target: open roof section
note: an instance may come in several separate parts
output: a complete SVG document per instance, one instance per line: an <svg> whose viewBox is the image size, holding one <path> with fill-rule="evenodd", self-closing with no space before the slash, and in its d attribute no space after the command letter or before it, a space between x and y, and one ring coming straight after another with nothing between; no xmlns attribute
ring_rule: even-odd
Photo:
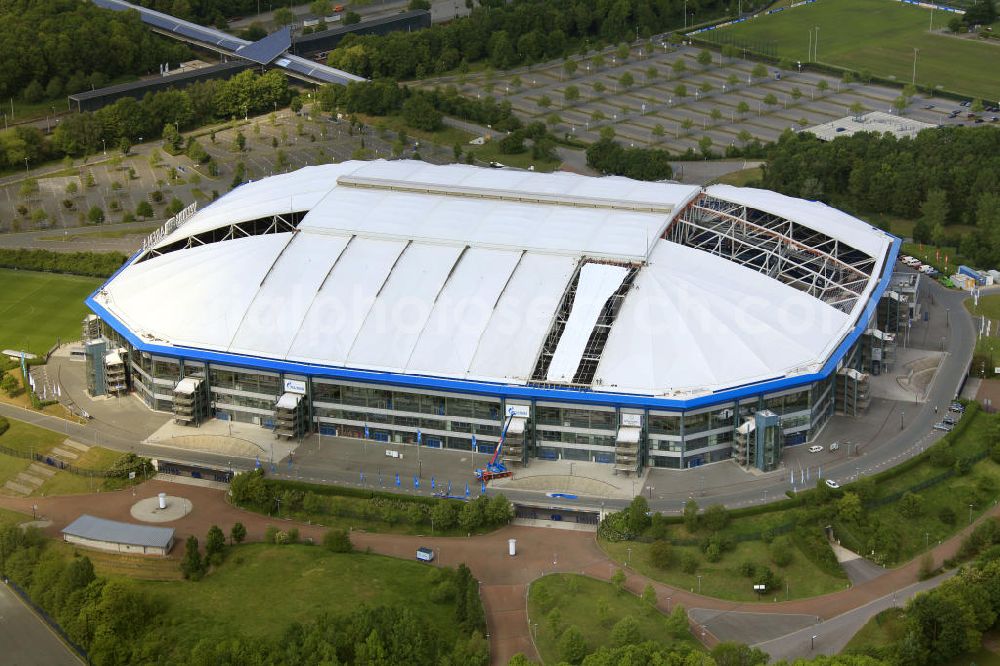
<svg viewBox="0 0 1000 666"><path fill-rule="evenodd" d="M99 7L116 11L135 10L143 22L161 34L202 45L227 55L247 59L260 64L272 64L294 77L311 82L345 84L354 81L363 81L367 79L288 53L289 45L271 56L275 43L268 41L273 35L253 43L213 28L201 25L121 0L90 0ZM278 43L284 38L276 37Z"/></svg>

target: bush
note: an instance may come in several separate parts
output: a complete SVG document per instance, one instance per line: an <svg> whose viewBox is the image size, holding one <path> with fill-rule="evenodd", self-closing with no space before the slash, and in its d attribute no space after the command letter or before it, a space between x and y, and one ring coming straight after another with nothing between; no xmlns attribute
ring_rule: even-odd
<svg viewBox="0 0 1000 666"><path fill-rule="evenodd" d="M327 550L337 553L349 553L353 551L353 546L351 542L349 534L346 530L338 529L331 529L324 534L323 541L323 545Z"/></svg>
<svg viewBox="0 0 1000 666"><path fill-rule="evenodd" d="M938 517L941 522L947 525L951 526L955 525L957 518L955 511L950 506L942 506L938 512Z"/></svg>
<svg viewBox="0 0 1000 666"><path fill-rule="evenodd" d="M559 640L559 649L562 660L571 664L577 664L581 663L588 653L588 648L581 631L576 626L572 626L565 630Z"/></svg>
<svg viewBox="0 0 1000 666"><path fill-rule="evenodd" d="M739 573L745 577L749 578L753 578L757 572L757 568L756 564L751 561L747 560L740 563L739 568Z"/></svg>
<svg viewBox="0 0 1000 666"><path fill-rule="evenodd" d="M718 543L712 541L705 550L705 557L708 562L715 563L720 561L722 557L722 551Z"/></svg>
<svg viewBox="0 0 1000 666"><path fill-rule="evenodd" d="M0 417L0 435L3 435L9 428L9 421L4 417Z"/></svg>
<svg viewBox="0 0 1000 666"><path fill-rule="evenodd" d="M769 550L771 558L775 565L782 567L788 566L792 561L793 557L791 543L788 537L783 536L774 540L771 544Z"/></svg>
<svg viewBox="0 0 1000 666"><path fill-rule="evenodd" d="M683 572L689 574L693 574L698 570L699 564L698 558L693 553L684 553L681 559L680 567Z"/></svg>
<svg viewBox="0 0 1000 666"><path fill-rule="evenodd" d="M671 567L674 559L673 548L669 542L664 540L657 540L651 544L649 558L651 563L654 567L665 570Z"/></svg>
<svg viewBox="0 0 1000 666"><path fill-rule="evenodd" d="M702 524L711 531L716 532L725 528L729 522L729 513L722 504L713 504L704 511L702 518Z"/></svg>
<svg viewBox="0 0 1000 666"><path fill-rule="evenodd" d="M13 249L0 249L0 267L98 277L108 277L124 263L128 257L120 252L99 253L87 252L62 253L45 250Z"/></svg>
<svg viewBox="0 0 1000 666"><path fill-rule="evenodd" d="M265 543L273 544L277 542L279 531L277 527L268 525L265 531Z"/></svg>

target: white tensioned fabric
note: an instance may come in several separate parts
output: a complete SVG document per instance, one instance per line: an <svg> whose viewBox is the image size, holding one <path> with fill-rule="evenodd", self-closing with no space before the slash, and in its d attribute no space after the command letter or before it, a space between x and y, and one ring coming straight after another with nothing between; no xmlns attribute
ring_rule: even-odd
<svg viewBox="0 0 1000 666"><path fill-rule="evenodd" d="M516 383L525 383L530 377L552 322L553 314L558 308L567 284L575 272L577 261L574 257L533 253L526 253L521 259L500 298L479 343L469 369L470 378L499 379Z"/></svg>
<svg viewBox="0 0 1000 666"><path fill-rule="evenodd" d="M229 347L231 351L254 355L285 355L320 287L330 269L350 240L347 236L300 233L295 234L266 276L244 317Z"/></svg>
<svg viewBox="0 0 1000 666"><path fill-rule="evenodd" d="M461 254L463 248L453 245L410 243L400 256L373 305L348 355L347 364L352 367L392 371L404 370L407 362L420 337L438 296Z"/></svg>
<svg viewBox="0 0 1000 666"><path fill-rule="evenodd" d="M291 237L291 232L238 239L191 248L181 252L174 252L129 266L105 287L96 300L110 310L136 334L151 341L226 351L266 273Z"/></svg>
<svg viewBox="0 0 1000 666"><path fill-rule="evenodd" d="M354 237L337 259L303 318L300 327L287 350L287 359L292 360L342 366L347 363L350 351L372 307L379 292L407 244L403 241L367 239Z"/></svg>
<svg viewBox="0 0 1000 666"><path fill-rule="evenodd" d="M469 248L465 251L434 304L433 309L405 366L407 372L454 377L465 377L484 331L489 322L496 303L523 253L503 250Z"/></svg>
<svg viewBox="0 0 1000 666"><path fill-rule="evenodd" d="M242 185L210 205L200 210L179 228L162 239L154 247L161 248L178 240L217 228L270 216L310 210L334 187L339 176L354 169L350 163L306 167L290 173L277 175L258 181Z"/></svg>
<svg viewBox="0 0 1000 666"><path fill-rule="evenodd" d="M892 240L887 234L843 212L822 203L795 198L767 190L720 185L713 185L705 189L707 195L763 211L808 227L840 241L872 257L878 258L884 254Z"/></svg>
<svg viewBox="0 0 1000 666"><path fill-rule="evenodd" d="M557 382L571 382L575 374L598 317L606 302L619 287L628 273L628 269L620 266L592 263L587 263L581 269L570 313L553 355L547 374L548 381Z"/></svg>
<svg viewBox="0 0 1000 666"><path fill-rule="evenodd" d="M286 409L295 409L303 397L302 394L285 392L281 395L275 405L277 408Z"/></svg>
<svg viewBox="0 0 1000 666"><path fill-rule="evenodd" d="M853 318L806 294L759 273L710 254L664 241L655 246L649 267L641 271L629 293L611 331L595 376L595 385L606 391L667 395L698 395L722 388L817 370L850 328Z"/></svg>

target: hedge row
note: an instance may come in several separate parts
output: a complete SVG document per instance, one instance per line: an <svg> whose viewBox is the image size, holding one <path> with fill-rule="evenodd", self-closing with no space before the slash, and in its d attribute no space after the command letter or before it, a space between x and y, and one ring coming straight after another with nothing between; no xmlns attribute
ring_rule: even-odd
<svg viewBox="0 0 1000 666"><path fill-rule="evenodd" d="M0 249L0 267L16 269L71 274L92 277L110 277L128 258L125 254L118 252L97 253L93 252L81 252L65 253L36 249Z"/></svg>

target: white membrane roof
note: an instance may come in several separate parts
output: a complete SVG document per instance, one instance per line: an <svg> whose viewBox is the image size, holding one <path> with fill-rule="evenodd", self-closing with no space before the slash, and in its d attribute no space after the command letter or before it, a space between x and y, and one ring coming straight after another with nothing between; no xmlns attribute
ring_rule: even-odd
<svg viewBox="0 0 1000 666"><path fill-rule="evenodd" d="M710 254L658 238L671 219L700 191L695 187L563 174L546 174L400 161L340 164L309 168L242 186L197 214L161 242L160 248L192 234L288 211L308 212L294 232L270 233L178 249L132 263L105 286L94 299L144 341L162 346L188 347L326 366L514 384L530 382L544 347L554 353L544 382L559 384L573 381L601 311L633 265L639 268L601 352L593 390L660 396L690 396L769 379L817 371L854 325L865 297L849 315L762 274ZM885 234L831 208L757 190L712 186L709 194L787 217L879 257L865 295L873 289L890 239ZM560 315L560 308L579 271L573 306ZM566 317L561 337L546 344L557 317Z"/></svg>

